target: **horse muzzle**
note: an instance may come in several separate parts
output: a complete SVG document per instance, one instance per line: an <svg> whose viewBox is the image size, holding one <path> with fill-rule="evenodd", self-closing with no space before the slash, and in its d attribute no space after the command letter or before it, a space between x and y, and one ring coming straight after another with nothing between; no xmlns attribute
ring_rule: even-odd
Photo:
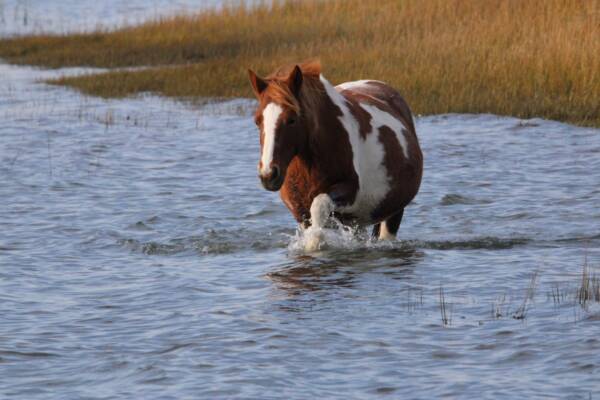
<svg viewBox="0 0 600 400"><path fill-rule="evenodd" d="M261 174L259 176L262 184L265 189L271 191L278 191L281 187L283 183L284 179L284 175L280 171L279 167L274 166L271 168L271 172L265 175Z"/></svg>

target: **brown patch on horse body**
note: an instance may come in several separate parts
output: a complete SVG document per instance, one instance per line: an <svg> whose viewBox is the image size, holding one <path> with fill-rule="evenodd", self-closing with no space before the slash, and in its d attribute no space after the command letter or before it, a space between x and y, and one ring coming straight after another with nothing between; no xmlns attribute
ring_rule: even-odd
<svg viewBox="0 0 600 400"><path fill-rule="evenodd" d="M368 81L362 85L342 90L344 96L359 104L369 104L397 118L405 127L402 132L395 133L389 126L381 126L378 131L378 138L383 145L385 153L383 163L389 177L390 191L376 208L372 211L371 216L374 223L386 220L401 210L412 201L419 189L422 177L422 167L423 159L415 129L412 114L406 102L396 90L383 82L375 81ZM396 134L404 135L407 145L408 160L405 155Z"/></svg>
<svg viewBox="0 0 600 400"><path fill-rule="evenodd" d="M419 189L422 177L422 165L423 159L415 129L411 111L406 102L395 89L382 82L376 81L369 81L361 85L341 90L342 95L358 107L362 104L371 105L397 118L405 128L397 134L403 134L406 140L407 146L408 160L405 156L396 133L389 126L381 126L375 134L379 134L378 138L383 145L385 153L383 163L389 177L390 191L376 208L372 211L371 216L374 223L383 221L400 211L413 200Z"/></svg>
<svg viewBox="0 0 600 400"><path fill-rule="evenodd" d="M362 139L365 140L368 134L372 132L372 127L371 123L372 117L368 112L361 107L359 102L351 97L346 97L348 107L353 117L358 121L359 125L359 132Z"/></svg>
<svg viewBox="0 0 600 400"><path fill-rule="evenodd" d="M390 113L402 121L410 133L416 136L413 118L409 106L397 90L382 82L376 81L370 81L361 89L362 95L372 99L371 104L381 109L382 110Z"/></svg>
<svg viewBox="0 0 600 400"><path fill-rule="evenodd" d="M407 130L413 134L416 140L415 129L411 111L406 102L397 90L382 82L378 81L369 81L358 87L343 90L343 94L348 98L354 99L360 103L365 103L376 107L383 111L391 114L402 122L406 126Z"/></svg>
<svg viewBox="0 0 600 400"><path fill-rule="evenodd" d="M372 217L374 221L382 221L390 217L410 203L418 191L422 176L422 155L417 143L410 139L409 132L404 129L402 133L407 139L409 159L405 158L399 141L396 133L389 126L381 126L379 129L379 140L383 144L385 151L383 163L387 171L388 176L390 180L390 190L382 201L372 213Z"/></svg>

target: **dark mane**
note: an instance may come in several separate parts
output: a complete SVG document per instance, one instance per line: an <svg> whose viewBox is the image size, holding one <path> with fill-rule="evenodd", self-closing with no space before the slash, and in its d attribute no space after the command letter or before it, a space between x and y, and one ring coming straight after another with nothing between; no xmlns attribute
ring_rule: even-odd
<svg viewBox="0 0 600 400"><path fill-rule="evenodd" d="M324 90L320 80L321 68L321 64L319 60L311 60L298 64L290 64L280 67L266 78L269 83L269 96L279 103L292 109L297 113L311 113L318 108L321 96ZM291 92L286 82L296 65L300 67L303 77L303 81L299 98L296 98Z"/></svg>
<svg viewBox="0 0 600 400"><path fill-rule="evenodd" d="M296 65L300 67L304 77L309 79L312 78L318 80L321 73L321 64L319 60L310 60L299 64L289 64L282 66L268 76L267 75L267 79L281 80L285 80L291 73Z"/></svg>

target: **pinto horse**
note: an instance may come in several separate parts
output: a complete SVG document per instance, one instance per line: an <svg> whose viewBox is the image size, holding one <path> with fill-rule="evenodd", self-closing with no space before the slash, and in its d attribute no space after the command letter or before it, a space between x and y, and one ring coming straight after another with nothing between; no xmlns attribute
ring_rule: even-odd
<svg viewBox="0 0 600 400"><path fill-rule="evenodd" d="M365 80L343 83L335 87L322 76L320 62L313 61L298 65L284 66L265 78L260 78L252 70L248 71L253 90L260 102L254 119L260 131L261 156L258 166L260 178L265 189L279 192L282 200L302 227L324 228L332 217L346 225L373 226L373 237L381 239L395 239L405 208L417 194L422 176L423 160L410 108L397 91L383 82L372 80Z"/></svg>

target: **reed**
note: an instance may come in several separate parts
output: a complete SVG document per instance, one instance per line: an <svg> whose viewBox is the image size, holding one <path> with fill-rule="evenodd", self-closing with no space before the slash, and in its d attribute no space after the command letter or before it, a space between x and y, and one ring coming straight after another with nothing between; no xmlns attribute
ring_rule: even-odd
<svg viewBox="0 0 600 400"><path fill-rule="evenodd" d="M587 309L590 302L600 302L600 279L595 273L591 274L586 260L586 262L583 267L580 284L578 288L575 296L578 303L583 309Z"/></svg>
<svg viewBox="0 0 600 400"><path fill-rule="evenodd" d="M524 298L521 304L513 314L513 318L519 320L524 320L527 316L529 309L529 304L534 298L539 275L538 271L534 271L531 276Z"/></svg>
<svg viewBox="0 0 600 400"><path fill-rule="evenodd" d="M442 286L440 286L439 291L439 302L441 318L443 326L447 326L451 324L452 320L452 306L448 304L445 298L445 294Z"/></svg>
<svg viewBox="0 0 600 400"><path fill-rule="evenodd" d="M250 66L264 75L280 64L316 57L322 60L325 74L333 83L371 77L389 82L403 93L417 114L434 114L451 112L490 113L528 118L540 117L600 127L600 0L381 0L377 2L354 0L288 0L248 7L244 3L194 15L168 18L125 29L60 36L43 35L0 40L0 56L14 63L56 67L70 66L119 67L145 66L151 68L62 78L50 83L69 86L90 94L108 97L120 97L142 92L153 92L176 97L251 97L245 69Z"/></svg>

